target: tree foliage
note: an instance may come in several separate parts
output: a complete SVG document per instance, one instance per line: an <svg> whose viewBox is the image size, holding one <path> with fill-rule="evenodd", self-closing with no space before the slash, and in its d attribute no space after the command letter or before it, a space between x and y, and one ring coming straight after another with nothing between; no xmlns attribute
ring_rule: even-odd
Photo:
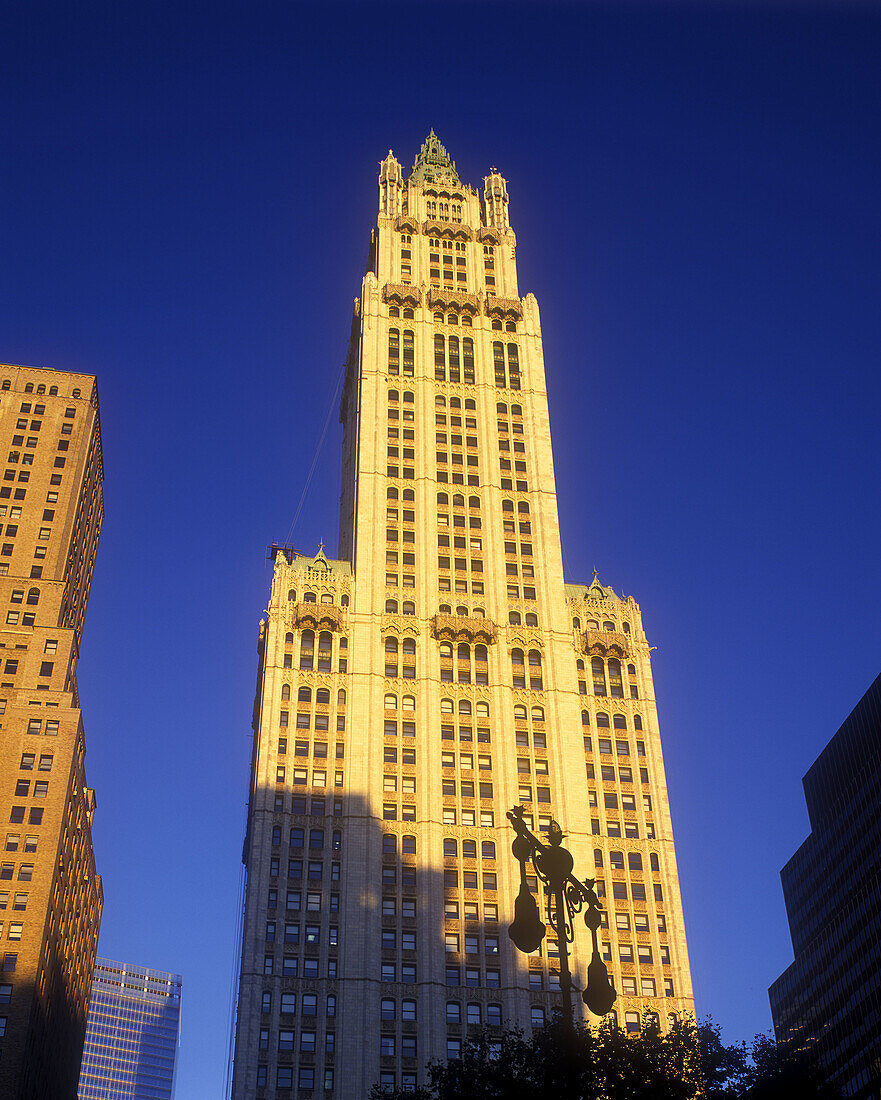
<svg viewBox="0 0 881 1100"><path fill-rule="evenodd" d="M527 1036L516 1030L491 1033L485 1029L464 1039L461 1057L428 1065L428 1084L413 1091L387 1091L375 1085L369 1100L522 1100L531 1096L559 1100L732 1100L743 1096L753 1100L834 1100L837 1094L823 1086L804 1054L784 1052L768 1037L757 1036L750 1050L744 1043L726 1046L712 1020L697 1024L692 1017L681 1018L664 1034L647 1017L639 1034L628 1034L606 1021L595 1031L581 1025L570 1031L559 1020Z"/></svg>

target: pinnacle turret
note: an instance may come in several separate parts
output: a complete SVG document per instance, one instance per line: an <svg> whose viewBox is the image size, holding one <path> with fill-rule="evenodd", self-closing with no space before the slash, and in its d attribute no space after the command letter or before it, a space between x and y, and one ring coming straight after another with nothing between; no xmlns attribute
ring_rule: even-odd
<svg viewBox="0 0 881 1100"><path fill-rule="evenodd" d="M420 151L416 158L410 177L411 181L422 183L431 183L448 182L462 185L454 163L451 159L445 147L432 129L423 143Z"/></svg>

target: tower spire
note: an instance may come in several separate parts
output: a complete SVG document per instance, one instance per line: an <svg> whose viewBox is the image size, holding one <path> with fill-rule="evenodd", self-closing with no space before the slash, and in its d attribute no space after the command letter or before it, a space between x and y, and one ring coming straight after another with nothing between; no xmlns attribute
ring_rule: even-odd
<svg viewBox="0 0 881 1100"><path fill-rule="evenodd" d="M412 181L422 183L447 182L462 185L454 163L451 159L445 147L437 136L432 128L422 145L421 149L416 158L410 177Z"/></svg>

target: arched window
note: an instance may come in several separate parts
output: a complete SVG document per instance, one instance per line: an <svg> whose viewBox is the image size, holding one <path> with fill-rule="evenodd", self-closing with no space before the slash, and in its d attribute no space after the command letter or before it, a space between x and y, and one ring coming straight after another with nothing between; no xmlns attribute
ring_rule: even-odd
<svg viewBox="0 0 881 1100"><path fill-rule="evenodd" d="M462 852L463 858L470 859L475 859L477 853L476 842L473 840L466 839L462 841Z"/></svg>
<svg viewBox="0 0 881 1100"><path fill-rule="evenodd" d="M637 714L634 717L634 729L642 731L643 727L641 716Z"/></svg>
<svg viewBox="0 0 881 1100"><path fill-rule="evenodd" d="M441 604L439 607L439 614L451 614L452 610L451 606L446 604Z"/></svg>
<svg viewBox="0 0 881 1100"><path fill-rule="evenodd" d="M28 605L34 606L38 604L40 595L40 590L37 588L32 588L28 590L26 601Z"/></svg>
<svg viewBox="0 0 881 1100"><path fill-rule="evenodd" d="M517 648L511 650L511 656L512 664L517 665L524 665L524 654L522 650Z"/></svg>
<svg viewBox="0 0 881 1100"><path fill-rule="evenodd" d="M532 720L542 722L545 720L545 713L543 708L539 706L533 706L531 712Z"/></svg>
<svg viewBox="0 0 881 1100"><path fill-rule="evenodd" d="M24 390L25 393L33 393L34 389L34 385L32 383L28 383L25 387Z"/></svg>
<svg viewBox="0 0 881 1100"><path fill-rule="evenodd" d="M616 714L612 716L612 724L616 730L627 730L627 716L623 714Z"/></svg>
<svg viewBox="0 0 881 1100"><path fill-rule="evenodd" d="M310 703L312 696L311 688L307 686L300 686L298 689L297 698L298 702L303 702Z"/></svg>
<svg viewBox="0 0 881 1100"><path fill-rule="evenodd" d="M405 654L415 654L416 650L416 642L414 638L405 637L402 641L402 652Z"/></svg>
<svg viewBox="0 0 881 1100"><path fill-rule="evenodd" d="M393 599L388 599L385 605L385 609L386 613L397 613L398 609L398 602Z"/></svg>
<svg viewBox="0 0 881 1100"><path fill-rule="evenodd" d="M487 647L481 643L475 646L474 654L475 662L486 663L488 659Z"/></svg>
<svg viewBox="0 0 881 1100"><path fill-rule="evenodd" d="M521 616L519 612L515 611L511 611L509 614L509 624L514 625L521 625Z"/></svg>
<svg viewBox="0 0 881 1100"><path fill-rule="evenodd" d="M283 684L281 694L281 699L284 701L290 700L291 688L289 684Z"/></svg>
<svg viewBox="0 0 881 1100"><path fill-rule="evenodd" d="M631 628L629 622L625 621L624 620L623 624L623 629L624 633L629 635L631 632Z"/></svg>
<svg viewBox="0 0 881 1100"><path fill-rule="evenodd" d="M399 307L393 305L389 307L389 317L400 317L400 312Z"/></svg>
<svg viewBox="0 0 881 1100"><path fill-rule="evenodd" d="M397 838L395 834L391 833L384 833L382 840L382 848L383 854L390 855L396 854L397 848Z"/></svg>
<svg viewBox="0 0 881 1100"><path fill-rule="evenodd" d="M458 847L456 839L452 838L444 838L443 843L443 853L445 858L456 858L458 854Z"/></svg>
<svg viewBox="0 0 881 1100"><path fill-rule="evenodd" d="M518 513L525 514L529 514L530 510L528 502L524 501L519 501L517 508Z"/></svg>
<svg viewBox="0 0 881 1100"><path fill-rule="evenodd" d="M603 660L598 657L593 657L591 661L594 694L598 696L606 696L605 668Z"/></svg>
<svg viewBox="0 0 881 1100"><path fill-rule="evenodd" d="M405 501L415 501L415 495L414 490L410 489L404 489L402 495L402 499Z"/></svg>
<svg viewBox="0 0 881 1100"><path fill-rule="evenodd" d="M469 496L469 508L474 509L479 509L481 505L480 504L480 498L477 496Z"/></svg>
<svg viewBox="0 0 881 1100"><path fill-rule="evenodd" d="M472 616L475 618L485 618L485 610L480 607L475 607L472 612Z"/></svg>
<svg viewBox="0 0 881 1100"><path fill-rule="evenodd" d="M398 492L397 488L393 487L389 487L387 490L387 499L394 500L398 500Z"/></svg>
<svg viewBox="0 0 881 1100"><path fill-rule="evenodd" d="M385 640L385 651L388 653L398 653L398 641L396 637L392 636L388 636Z"/></svg>
<svg viewBox="0 0 881 1100"><path fill-rule="evenodd" d="M41 384L37 386L36 392L38 395L42 395L46 393L46 388L45 384Z"/></svg>
<svg viewBox="0 0 881 1100"><path fill-rule="evenodd" d="M527 613L525 617L525 623L527 626L531 626L538 627L538 618L537 614L533 613Z"/></svg>
<svg viewBox="0 0 881 1100"><path fill-rule="evenodd" d="M580 619L576 617L572 619L572 625L574 630L580 630L581 626Z"/></svg>
<svg viewBox="0 0 881 1100"><path fill-rule="evenodd" d="M439 381L446 381L445 343L443 334L435 334L434 339L434 351L435 379Z"/></svg>
<svg viewBox="0 0 881 1100"><path fill-rule="evenodd" d="M410 329L403 332L403 354L402 358L403 368L403 374L406 376L412 376L414 372L414 334ZM407 393L404 393L404 401L406 402L408 397ZM410 400L412 401L414 395L410 394Z"/></svg>
<svg viewBox="0 0 881 1100"><path fill-rule="evenodd" d="M346 705L346 693L345 689L339 689L338 693L337 704L340 708Z"/></svg>
<svg viewBox="0 0 881 1100"><path fill-rule="evenodd" d="M604 864L603 863L603 854L602 849L596 848L594 850L594 855L595 867L602 868Z"/></svg>
<svg viewBox="0 0 881 1100"><path fill-rule="evenodd" d="M481 858L485 860L494 860L496 857L496 851L494 842L485 840L481 844Z"/></svg>
<svg viewBox="0 0 881 1100"><path fill-rule="evenodd" d="M456 494L453 498L453 507L464 507L464 496L460 494Z"/></svg>
<svg viewBox="0 0 881 1100"><path fill-rule="evenodd" d="M404 695L401 700L402 710L407 711L415 711L416 703L415 696L411 695Z"/></svg>
<svg viewBox="0 0 881 1100"><path fill-rule="evenodd" d="M468 611L467 607L463 606L457 606L456 610L456 614L462 616L468 616Z"/></svg>
<svg viewBox="0 0 881 1100"><path fill-rule="evenodd" d="M576 663L576 667L579 671L584 669L584 664L583 660L579 659Z"/></svg>
<svg viewBox="0 0 881 1100"><path fill-rule="evenodd" d="M650 867L653 872L659 873L659 858L657 853L650 853Z"/></svg>
<svg viewBox="0 0 881 1100"><path fill-rule="evenodd" d="M489 705L487 702L479 701L476 704L476 713L478 717L489 717Z"/></svg>
<svg viewBox="0 0 881 1100"><path fill-rule="evenodd" d="M435 398L435 403L436 407L446 407L446 401L445 397L441 395L437 395Z"/></svg>
<svg viewBox="0 0 881 1100"><path fill-rule="evenodd" d="M402 608L402 614L411 616L415 615L415 603L411 601L404 601Z"/></svg>
<svg viewBox="0 0 881 1100"><path fill-rule="evenodd" d="M58 386L51 386L49 389L49 396L58 396Z"/></svg>
<svg viewBox="0 0 881 1100"><path fill-rule="evenodd" d="M450 408L461 409L461 403L459 399L455 397L450 397Z"/></svg>
<svg viewBox="0 0 881 1100"><path fill-rule="evenodd" d="M309 603L316 603L316 593L312 592L306 592L304 595L304 602Z"/></svg>
<svg viewBox="0 0 881 1100"><path fill-rule="evenodd" d="M442 505L446 506L449 502L449 496L444 492L439 492L437 495L437 501L438 505Z"/></svg>
<svg viewBox="0 0 881 1100"><path fill-rule="evenodd" d="M80 389L73 389L72 392L72 397L75 398L79 398L81 397L81 393Z"/></svg>
<svg viewBox="0 0 881 1100"><path fill-rule="evenodd" d="M609 728L609 717L607 713L603 712L599 712L596 716L596 725L600 728Z"/></svg>
<svg viewBox="0 0 881 1100"><path fill-rule="evenodd" d="M614 622L608 621L604 621L603 626L604 631L615 631L615 626Z"/></svg>
<svg viewBox="0 0 881 1100"><path fill-rule="evenodd" d="M613 658L608 661L609 685L609 692L612 698L622 698L624 693L621 672L621 663L617 658Z"/></svg>
<svg viewBox="0 0 881 1100"><path fill-rule="evenodd" d="M11 381L8 379L4 379L2 385L2 390L6 391L11 388Z"/></svg>
<svg viewBox="0 0 881 1100"><path fill-rule="evenodd" d="M525 721L527 718L527 711L525 706L519 704L514 706L514 714L515 720L521 720Z"/></svg>
<svg viewBox="0 0 881 1100"><path fill-rule="evenodd" d="M581 710L581 721L583 726L590 726L590 713L586 710Z"/></svg>
<svg viewBox="0 0 881 1100"><path fill-rule="evenodd" d="M457 647L457 659L460 661L470 662L470 646L466 643L459 643Z"/></svg>
<svg viewBox="0 0 881 1100"><path fill-rule="evenodd" d="M451 643L447 642L441 642L439 648L440 655L442 659L447 659L451 660L453 655L453 648Z"/></svg>
<svg viewBox="0 0 881 1100"><path fill-rule="evenodd" d="M401 848L402 854L416 854L416 837L412 835L404 835L401 839Z"/></svg>
<svg viewBox="0 0 881 1100"><path fill-rule="evenodd" d="M641 871L643 867L641 854L638 852L628 852L628 868L631 870Z"/></svg>
<svg viewBox="0 0 881 1100"><path fill-rule="evenodd" d="M398 375L400 371L400 334L398 328L392 328L389 330L388 343L388 374Z"/></svg>
<svg viewBox="0 0 881 1100"><path fill-rule="evenodd" d="M446 1023L459 1024L461 1023L461 1007L460 1003L453 1001L446 1002Z"/></svg>
<svg viewBox="0 0 881 1100"><path fill-rule="evenodd" d="M502 402L497 402L497 415L505 417L507 416L507 405Z"/></svg>
<svg viewBox="0 0 881 1100"><path fill-rule="evenodd" d="M441 698L441 712L444 713L450 714L454 713L454 701L449 698Z"/></svg>
<svg viewBox="0 0 881 1100"><path fill-rule="evenodd" d="M471 715L472 711L472 706L470 700L464 699L460 699L458 705L459 715Z"/></svg>
<svg viewBox="0 0 881 1100"><path fill-rule="evenodd" d="M388 403L399 403L400 398L398 390L389 390L388 393Z"/></svg>
<svg viewBox="0 0 881 1100"><path fill-rule="evenodd" d="M513 501L509 500L502 500L502 508L503 512L514 512L514 506Z"/></svg>
<svg viewBox="0 0 881 1100"><path fill-rule="evenodd" d="M397 709L397 698L395 694L387 693L384 697L384 708L393 710Z"/></svg>
<svg viewBox="0 0 881 1100"><path fill-rule="evenodd" d="M635 666L632 664L628 664L627 669L629 676L636 676L636 671Z"/></svg>
<svg viewBox="0 0 881 1100"><path fill-rule="evenodd" d="M413 404L415 399L414 397L414 393L410 391L404 391L403 396L403 402L406 403ZM406 352L406 340L405 342L405 354ZM406 360L406 353L405 358Z"/></svg>
<svg viewBox="0 0 881 1100"><path fill-rule="evenodd" d="M323 605L331 605L334 603L333 594L322 594L319 602Z"/></svg>
<svg viewBox="0 0 881 1100"><path fill-rule="evenodd" d="M466 1008L466 1022L470 1025L481 1025L482 1011L480 1003L469 1003Z"/></svg>
<svg viewBox="0 0 881 1100"><path fill-rule="evenodd" d="M329 690L324 688L320 688L316 690L316 704L321 705L329 705L330 699Z"/></svg>
<svg viewBox="0 0 881 1100"><path fill-rule="evenodd" d="M465 337L462 342L463 372L463 379L466 384L473 384L475 380L474 369L474 347L473 340L469 337ZM474 400L466 400L465 404L466 410L476 408Z"/></svg>
<svg viewBox="0 0 881 1100"><path fill-rule="evenodd" d="M319 671L331 672L332 636L330 632L326 631L322 631L319 635L318 660L317 666Z"/></svg>
<svg viewBox="0 0 881 1100"><path fill-rule="evenodd" d="M300 669L311 670L313 667L314 643L314 632L310 630L305 630L301 635L300 658Z"/></svg>
<svg viewBox="0 0 881 1100"><path fill-rule="evenodd" d="M586 625L588 629L599 629L599 623L595 620L589 620Z"/></svg>
<svg viewBox="0 0 881 1100"><path fill-rule="evenodd" d="M610 867L614 869L623 870L624 868L624 856L622 851L610 851L609 858Z"/></svg>
<svg viewBox="0 0 881 1100"><path fill-rule="evenodd" d="M486 1021L488 1025L500 1026L502 1021L501 1009L501 1005L497 1003L491 1003L486 1005Z"/></svg>
<svg viewBox="0 0 881 1100"><path fill-rule="evenodd" d="M292 602L296 602L296 590L288 590L288 601Z"/></svg>
<svg viewBox="0 0 881 1100"><path fill-rule="evenodd" d="M448 340L449 378L450 382L460 382L460 376L459 337L451 335Z"/></svg>

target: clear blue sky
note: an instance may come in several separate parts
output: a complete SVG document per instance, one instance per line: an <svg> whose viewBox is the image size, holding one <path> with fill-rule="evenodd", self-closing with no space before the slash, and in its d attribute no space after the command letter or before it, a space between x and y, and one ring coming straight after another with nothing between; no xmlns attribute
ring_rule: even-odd
<svg viewBox="0 0 881 1100"><path fill-rule="evenodd" d="M572 580L600 577L639 599L651 640L698 1008L715 1016L732 1040L769 1027L766 987L792 958L777 872L808 831L799 779L881 667L878 476L881 319L881 9L867 4L440 5L199 3L7 4L0 18L0 359L98 374L106 459L106 517L79 670L91 781L99 795L94 842L107 893L100 952L185 975L180 1100L217 1100L223 1078L247 785L257 626L271 580L264 547L287 535L342 361L375 207L376 165L390 145L408 166L432 125L471 182L495 164L508 177L523 292L534 290L542 308L566 567ZM293 542L305 548L336 540L339 438L335 418Z"/></svg>

